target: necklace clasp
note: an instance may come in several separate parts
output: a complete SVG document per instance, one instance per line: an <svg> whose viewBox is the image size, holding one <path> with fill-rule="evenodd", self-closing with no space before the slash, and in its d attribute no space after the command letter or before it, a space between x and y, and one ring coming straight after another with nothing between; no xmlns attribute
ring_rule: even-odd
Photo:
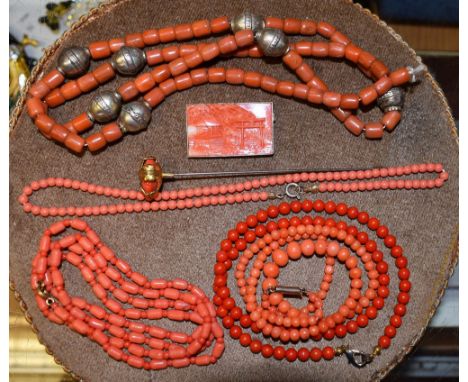
<svg viewBox="0 0 468 382"><path fill-rule="evenodd" d="M296 183L289 183L288 185L287 183L285 190L285 194L290 198L297 199L299 200L304 192L304 191L300 185Z"/></svg>

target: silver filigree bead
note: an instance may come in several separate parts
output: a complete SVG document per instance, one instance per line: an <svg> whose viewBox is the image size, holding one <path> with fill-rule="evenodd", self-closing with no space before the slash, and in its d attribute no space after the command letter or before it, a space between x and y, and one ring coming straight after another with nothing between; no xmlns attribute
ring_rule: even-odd
<svg viewBox="0 0 468 382"><path fill-rule="evenodd" d="M231 30L235 33L239 31L246 30L251 30L255 33L265 27L265 22L263 17L256 15L249 11L244 11L243 13L236 16L231 20Z"/></svg>
<svg viewBox="0 0 468 382"><path fill-rule="evenodd" d="M289 51L288 39L284 32L281 29L265 28L256 33L255 37L257 41L260 48L266 56L277 57L282 56Z"/></svg>
<svg viewBox="0 0 468 382"><path fill-rule="evenodd" d="M399 87L394 87L378 98L377 101L378 106L382 109L383 112L398 111L402 109L404 104L405 94L403 89Z"/></svg>
<svg viewBox="0 0 468 382"><path fill-rule="evenodd" d="M90 105L88 112L96 122L103 123L108 122L117 118L121 109L122 105L122 101L121 97L118 93L111 91L103 91L103 92L94 97Z"/></svg>
<svg viewBox="0 0 468 382"><path fill-rule="evenodd" d="M151 109L143 102L138 101L134 101L124 105L118 118L117 122L121 130L125 133L127 132L134 133L138 132L147 128L151 118Z"/></svg>
<svg viewBox="0 0 468 382"><path fill-rule="evenodd" d="M90 54L88 49L74 46L64 49L58 57L57 68L65 77L69 78L73 78L84 74L87 70L90 64Z"/></svg>
<svg viewBox="0 0 468 382"><path fill-rule="evenodd" d="M409 81L410 83L414 83L422 80L424 76L424 72L427 71L427 67L423 64L419 64L418 66L414 68L410 66L407 67L409 74L410 78Z"/></svg>
<svg viewBox="0 0 468 382"><path fill-rule="evenodd" d="M124 46L112 56L111 62L116 71L122 75L130 76L131 75L136 75L145 65L146 61L146 57L144 51L138 48L134 47Z"/></svg>

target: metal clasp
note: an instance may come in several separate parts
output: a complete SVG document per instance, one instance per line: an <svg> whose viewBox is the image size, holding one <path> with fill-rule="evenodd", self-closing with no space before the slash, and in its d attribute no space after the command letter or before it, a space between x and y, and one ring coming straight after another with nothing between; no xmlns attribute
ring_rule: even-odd
<svg viewBox="0 0 468 382"><path fill-rule="evenodd" d="M50 306L52 306L55 302L56 304L56 299L47 291L45 286L43 282L41 281L40 280L37 284L37 291L39 296L45 300L47 305Z"/></svg>
<svg viewBox="0 0 468 382"><path fill-rule="evenodd" d="M344 353L348 359L349 362L356 367L361 368L372 362L373 358L374 358L373 355L354 349L346 349Z"/></svg>
<svg viewBox="0 0 468 382"><path fill-rule="evenodd" d="M307 297L309 293L305 288L296 287L292 286L287 286L277 285L279 286L269 288L266 290L267 294L276 293L280 293L287 297L294 297L298 298Z"/></svg>
<svg viewBox="0 0 468 382"><path fill-rule="evenodd" d="M291 198L300 199L304 191L300 185L296 183L290 183L286 185L285 192L286 195Z"/></svg>

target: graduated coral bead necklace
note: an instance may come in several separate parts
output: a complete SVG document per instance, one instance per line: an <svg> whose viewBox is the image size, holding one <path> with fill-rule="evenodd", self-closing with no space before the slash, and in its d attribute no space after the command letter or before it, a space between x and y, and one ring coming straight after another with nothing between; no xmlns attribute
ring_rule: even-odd
<svg viewBox="0 0 468 382"><path fill-rule="evenodd" d="M86 148L90 151L102 150L109 144L118 140L126 133L134 133L146 129L151 119L151 111L172 93L208 83L216 84L223 83L256 88L285 97L305 100L312 105L324 105L353 135L359 135L364 131L368 139L382 138L384 130L392 131L400 120L405 92L398 86L416 82L425 71L424 64L414 68L407 66L393 71L371 54L352 43L350 39L330 24L303 19L267 17L263 18L246 12L230 20L224 17L150 30L104 41L92 42L87 48L75 47L64 49L58 59L57 67L30 87L26 104L28 113L41 133L48 138L65 145L71 152L80 153ZM328 87L305 61L303 57L327 57L345 59L355 65L374 82L357 93L342 94L332 91ZM201 67L217 58L229 56L259 58L263 56L280 57L287 68L295 72L300 82L283 81L261 73L235 68ZM126 82L114 91L105 91L94 97L88 109L68 122L59 123L47 114L48 108L54 108L93 90L114 78L117 73L124 76L137 75L145 65L156 68L138 75L134 80ZM377 101L384 113L379 121L364 123L355 113L359 107L370 105ZM212 42L195 45L184 44L143 51L144 47L173 42L204 38L229 32L234 34ZM330 41L303 41L288 43L287 35L312 36L316 33ZM106 124L100 131L85 138L79 136L96 123ZM90 61L108 58L113 54L111 62L103 63L86 74Z"/></svg>

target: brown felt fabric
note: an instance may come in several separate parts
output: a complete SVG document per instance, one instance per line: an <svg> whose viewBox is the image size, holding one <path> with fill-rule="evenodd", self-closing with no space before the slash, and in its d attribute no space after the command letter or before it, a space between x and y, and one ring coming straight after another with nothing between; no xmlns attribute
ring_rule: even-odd
<svg viewBox="0 0 468 382"><path fill-rule="evenodd" d="M379 379L412 348L427 324L443 289L456 253L458 209L458 148L446 102L430 75L421 82L408 91L402 121L393 134L386 134L381 141L370 141L352 136L332 115L324 110L255 90L225 85L203 86L173 95L154 111L150 129L135 136L127 136L119 143L96 155L75 156L41 136L25 112L21 113L11 136L10 194L11 198L10 265L11 278L26 304L43 341L63 364L83 379L92 381L209 380L325 380L332 381ZM64 327L46 321L38 310L29 285L30 264L36 250L41 233L55 218L44 219L24 214L16 200L23 186L33 180L51 176L67 177L115 187L132 188L137 186L137 170L142 157L150 153L156 155L169 171L196 171L316 167L320 168L389 166L423 162L443 162L451 177L442 189L421 191L383 191L363 193L322 195L323 199L333 199L355 205L380 219L396 235L408 258L413 286L407 315L390 349L369 366L360 370L350 366L344 358L318 364L268 360L241 347L238 342L227 338L225 353L216 365L155 372L138 370L112 360L95 344ZM330 22L361 46L380 58L392 68L417 64L414 53L373 16L343 0L313 2L300 0L250 1L153 1L135 0L104 7L63 41L63 46L77 45L84 46L95 40L106 39L145 29L224 15L232 16L246 9L265 15L303 17ZM240 219L262 207L267 207L266 203L182 211L85 218L89 223L114 250L136 270L150 277L184 278L201 287L211 296L212 270L218 245L223 236ZM188 159L186 155L185 104L204 102L274 102L275 122L275 155L271 157L224 159ZM357 69L342 63L316 59L311 65L333 89L355 91L368 83ZM391 261L391 294L378 318L356 334L345 338L345 342L359 349L370 351L387 323L396 299L395 267ZM317 288L323 267L318 259L309 259L291 265L282 271L280 278L283 283ZM257 70L283 78L294 80L292 73L286 73L279 60L266 63L259 60L240 59L223 62L219 64ZM42 192L35 200L48 204L75 204L98 201L75 192L53 193ZM344 299L348 285L343 268L338 266L327 304L329 310ZM84 111L92 95L88 95L51 112L60 121ZM78 272L65 266L66 286L71 294L91 297ZM53 68L57 55L53 54L42 66L45 72ZM376 118L381 113L373 109L364 119ZM189 185L183 184L167 184L167 189ZM116 88L115 80L104 88ZM333 346L344 341L334 339ZM309 341L306 347L317 345Z"/></svg>

